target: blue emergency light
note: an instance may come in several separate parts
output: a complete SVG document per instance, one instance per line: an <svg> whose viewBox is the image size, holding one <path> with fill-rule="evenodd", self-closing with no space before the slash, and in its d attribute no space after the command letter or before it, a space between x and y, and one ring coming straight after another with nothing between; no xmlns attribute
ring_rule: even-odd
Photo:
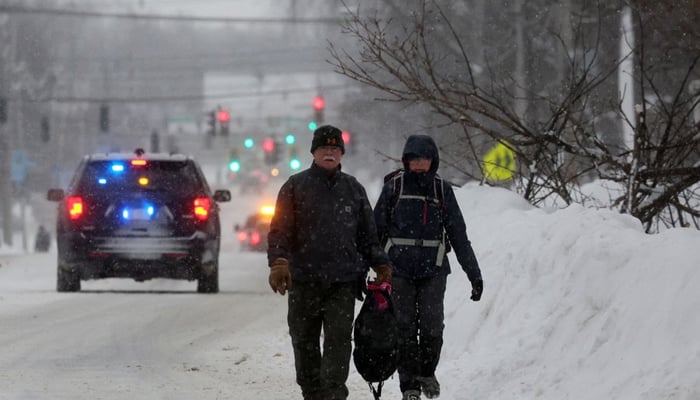
<svg viewBox="0 0 700 400"><path fill-rule="evenodd" d="M148 219L152 218L155 213L155 207L151 204L145 203L140 207L124 207L121 212L121 216L123 220L138 219Z"/></svg>

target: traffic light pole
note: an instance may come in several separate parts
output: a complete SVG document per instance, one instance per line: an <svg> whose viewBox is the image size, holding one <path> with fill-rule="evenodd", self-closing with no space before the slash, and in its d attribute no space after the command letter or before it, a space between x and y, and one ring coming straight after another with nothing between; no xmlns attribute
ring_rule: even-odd
<svg viewBox="0 0 700 400"><path fill-rule="evenodd" d="M12 234L11 208L13 201L11 189L11 173L10 156L12 151L12 147L10 123L16 117L12 112L12 105L9 98L10 96L9 84L12 80L12 72L10 67L15 67L15 57L17 49L17 25L16 18L10 18L8 21L7 29L0 33L1 42L9 51L9 57L0 66L0 96L3 96L3 100L2 121L0 121L0 216L2 219L2 242L9 246L13 245Z"/></svg>
<svg viewBox="0 0 700 400"><path fill-rule="evenodd" d="M12 246L12 235L11 212L12 199L10 187L10 159L9 136L9 129L7 123L0 123L0 209L0 213L2 221L2 231L3 241L7 246Z"/></svg>

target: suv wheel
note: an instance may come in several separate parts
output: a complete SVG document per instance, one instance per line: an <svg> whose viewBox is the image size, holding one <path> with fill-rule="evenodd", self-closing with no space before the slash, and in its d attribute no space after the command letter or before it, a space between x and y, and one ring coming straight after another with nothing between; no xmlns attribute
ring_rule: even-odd
<svg viewBox="0 0 700 400"><path fill-rule="evenodd" d="M197 284L197 292L202 293L219 293L218 261L214 261L206 267L203 267L200 277Z"/></svg>
<svg viewBox="0 0 700 400"><path fill-rule="evenodd" d="M64 265L59 263L57 269L57 292L75 292L80 291L81 287L80 281L80 277L78 273L75 269L71 270L64 267Z"/></svg>

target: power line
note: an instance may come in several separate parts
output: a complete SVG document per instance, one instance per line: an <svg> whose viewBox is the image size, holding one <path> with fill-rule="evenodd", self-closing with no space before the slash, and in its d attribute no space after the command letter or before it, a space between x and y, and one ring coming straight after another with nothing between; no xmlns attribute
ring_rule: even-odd
<svg viewBox="0 0 700 400"><path fill-rule="evenodd" d="M330 85L319 87L318 86L303 88L283 89L261 92L257 91L253 92L222 93L173 96L158 96L124 97L57 96L42 98L22 98L8 97L7 100L11 102L23 101L33 103L47 103L51 102L60 103L146 103L163 102L194 101L212 99L228 99L254 97L260 97L293 93L310 92L314 92L320 90L326 91L337 90L347 88L346 84L339 85Z"/></svg>
<svg viewBox="0 0 700 400"><path fill-rule="evenodd" d="M0 5L0 13L13 14L40 14L54 16L92 18L106 18L136 20L168 21L179 22L231 23L275 24L338 24L344 21L342 18L321 17L313 18L271 18L249 17L227 17L197 16L185 16L161 14L139 14L124 12L113 12L109 13L83 10L75 10L39 7L26 7L14 5Z"/></svg>
<svg viewBox="0 0 700 400"><path fill-rule="evenodd" d="M262 57L268 55L290 54L293 55L306 55L312 53L316 53L327 50L318 46L304 46L302 47L274 48L265 48L256 50L229 52L221 52L197 53L189 55L161 54L149 54L127 55L117 58L105 56L81 56L83 55L53 57L53 59L59 61L74 60L98 63L112 63L130 61L167 61L190 60L205 61L211 59L218 61L227 61L233 59L241 58Z"/></svg>

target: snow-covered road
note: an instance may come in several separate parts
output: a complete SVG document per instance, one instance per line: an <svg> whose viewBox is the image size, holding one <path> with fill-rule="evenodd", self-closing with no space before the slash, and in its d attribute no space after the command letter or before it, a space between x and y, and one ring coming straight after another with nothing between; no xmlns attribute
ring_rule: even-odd
<svg viewBox="0 0 700 400"><path fill-rule="evenodd" d="M1 399L154 398L255 398L256 382L249 381L253 376L269 395L275 382L281 385L279 373L291 374L288 339L283 328L286 309L285 299L268 293L264 254L221 254L221 294L203 295L195 293L196 282L161 280L139 283L128 280L83 281L83 291L75 294L55 293L55 255L24 255L20 257L3 256L0 271L0 311L2 352L0 356ZM252 375L246 360L256 357L277 357L285 366L278 371L258 371ZM251 335L256 343L257 332L271 335L270 349L247 348L245 343Z"/></svg>
<svg viewBox="0 0 700 400"><path fill-rule="evenodd" d="M292 399L300 396L294 381L293 357L286 327L286 298L271 293L268 283L265 253L239 252L232 229L234 223L244 221L246 215L259 207L258 199L236 196L235 202L222 204L222 249L220 257L220 293L211 295L196 294L196 282L158 279L139 283L128 279L112 279L82 282L82 291L78 293L56 293L56 243L49 254L0 254L0 400L37 399L247 399Z"/></svg>
<svg viewBox="0 0 700 400"><path fill-rule="evenodd" d="M286 322L287 298L272 293L268 285L265 253L239 252L232 225L244 222L247 215L274 198L272 191L261 197L236 195L233 202L222 204L222 250L220 256L220 293L211 295L196 293L196 282L158 279L144 282L121 279L83 281L80 293L56 293L56 243L49 254L0 253L0 400L72 399L252 399L281 400L302 398L295 381L293 355ZM350 400L372 398L366 384L353 369L348 384L351 391ZM384 391L400 397L398 387Z"/></svg>
<svg viewBox="0 0 700 400"><path fill-rule="evenodd" d="M673 399L692 400L700 398L700 321L696 316L700 305L699 232L694 229L672 229L656 235L645 235L638 221L626 215L574 206L561 210L534 209L514 194L503 189L469 185L456 191L485 277L486 290L480 303L468 301L470 287L451 252L454 273L449 277L445 305L445 342L437 375L441 382L443 400ZM286 323L287 298L272 293L268 287L264 253L237 252L230 225L250 210L241 198L225 206L227 215L220 266L221 294L196 295L194 282L160 280L138 283L127 280L84 281L81 293L55 293L55 253L43 255L0 252L0 400L71 399L166 399L299 400L301 396L295 383L292 351ZM371 400L371 393L351 364L348 400ZM397 374L387 382L382 399L400 399Z"/></svg>

